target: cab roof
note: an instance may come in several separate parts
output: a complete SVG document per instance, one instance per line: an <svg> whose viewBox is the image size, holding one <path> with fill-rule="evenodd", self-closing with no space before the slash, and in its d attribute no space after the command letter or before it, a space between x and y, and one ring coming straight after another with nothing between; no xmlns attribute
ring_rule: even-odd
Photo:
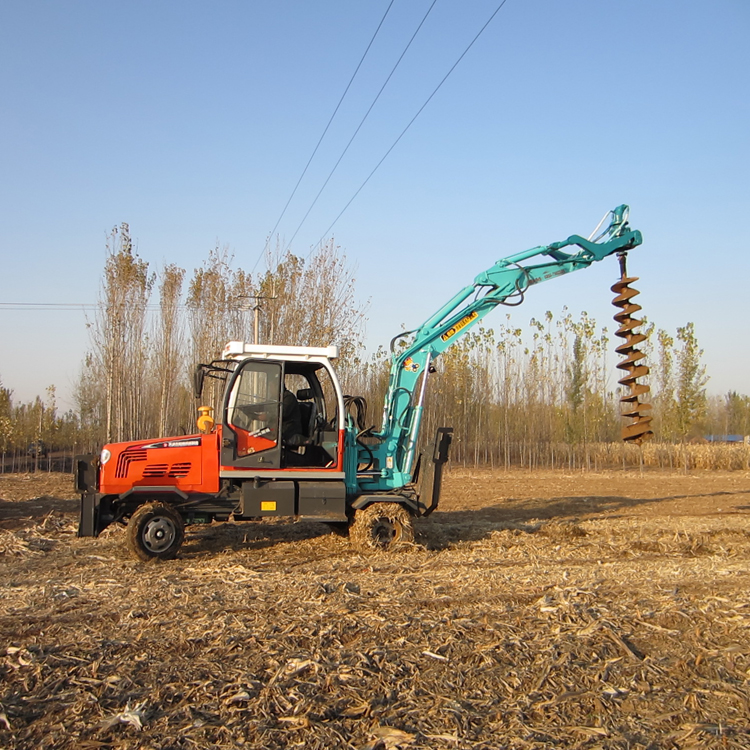
<svg viewBox="0 0 750 750"><path fill-rule="evenodd" d="M230 341L224 348L222 355L222 360L236 360L250 357L288 360L293 361L303 361L338 358L339 350L337 346L333 345L326 347L311 347L263 344L253 344L237 341Z"/></svg>

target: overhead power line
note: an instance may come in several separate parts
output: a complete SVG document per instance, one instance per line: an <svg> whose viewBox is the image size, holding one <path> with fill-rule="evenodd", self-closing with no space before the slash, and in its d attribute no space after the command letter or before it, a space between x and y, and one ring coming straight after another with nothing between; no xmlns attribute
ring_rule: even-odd
<svg viewBox="0 0 750 750"><path fill-rule="evenodd" d="M502 0L498 6L492 14L435 88L380 160L323 234L318 241L308 253L307 258L311 254L314 248L320 246L331 230L389 155L429 103L471 48L508 0Z"/></svg>
<svg viewBox="0 0 750 750"><path fill-rule="evenodd" d="M0 303L0 310L70 310L74 311L92 309L96 309L98 306L92 303L46 303L32 302L28 303L10 302Z"/></svg>
<svg viewBox="0 0 750 750"><path fill-rule="evenodd" d="M381 87L338 159L297 227L292 237L289 241L286 248L288 250L337 168L371 112L391 78L395 72L430 13L437 1L433 1L390 72Z"/></svg>
<svg viewBox="0 0 750 750"><path fill-rule="evenodd" d="M0 311L73 311L106 310L106 304L100 303L68 303L24 302L0 302ZM243 310L248 309L245 303L237 301L232 304L228 305L228 309L232 309ZM157 304L148 304L143 307L148 311L157 311L161 310L161 305ZM180 304L175 306L179 309L195 309L197 306L186 304ZM256 297L256 299L276 299L273 297ZM127 302L121 302L116 306L121 306L127 304ZM235 299L239 300L240 296Z"/></svg>
<svg viewBox="0 0 750 750"><path fill-rule="evenodd" d="M395 0L391 0L360 60L345 89L303 170L286 203L273 228L270 233L263 249L250 272L253 273L263 255L268 247L271 240L306 173L333 121L356 76L362 65L384 22Z"/></svg>

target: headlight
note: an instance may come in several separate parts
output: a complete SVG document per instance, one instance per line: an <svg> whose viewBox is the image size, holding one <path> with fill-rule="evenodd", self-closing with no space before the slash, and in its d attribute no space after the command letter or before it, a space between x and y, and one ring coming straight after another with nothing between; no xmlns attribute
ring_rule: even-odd
<svg viewBox="0 0 750 750"><path fill-rule="evenodd" d="M101 451L100 457L100 461L102 465L104 465L110 460L111 456L111 452L107 449L106 448Z"/></svg>

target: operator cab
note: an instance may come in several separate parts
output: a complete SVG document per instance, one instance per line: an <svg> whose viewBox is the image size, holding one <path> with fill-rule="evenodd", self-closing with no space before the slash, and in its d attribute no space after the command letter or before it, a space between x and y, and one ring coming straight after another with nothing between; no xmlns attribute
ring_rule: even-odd
<svg viewBox="0 0 750 750"><path fill-rule="evenodd" d="M300 469L319 472L343 470L343 397L331 360L338 356L337 347L314 348L308 347L252 345L231 341L225 348L221 359L209 365L201 365L206 374L216 377L218 371L226 381L221 412L222 418L221 471L254 469L263 470Z"/></svg>

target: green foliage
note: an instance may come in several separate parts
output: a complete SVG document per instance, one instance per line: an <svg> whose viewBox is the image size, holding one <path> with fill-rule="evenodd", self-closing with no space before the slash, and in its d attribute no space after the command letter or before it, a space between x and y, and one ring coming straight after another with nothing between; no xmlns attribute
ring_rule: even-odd
<svg viewBox="0 0 750 750"><path fill-rule="evenodd" d="M750 435L750 397L740 394L735 391L731 391L725 395L723 400L724 412L724 426L721 432L726 435L734 434L743 435Z"/></svg>
<svg viewBox="0 0 750 750"><path fill-rule="evenodd" d="M689 323L677 329L677 338L680 343L680 347L676 353L677 367L676 389L675 393L676 401L676 416L678 429L680 437L684 439L697 431L706 415L707 400L705 387L708 381L705 367L701 362L703 351L698 345L693 323Z"/></svg>
<svg viewBox="0 0 750 750"><path fill-rule="evenodd" d="M38 397L27 403L17 403L13 401L12 392L0 386L0 451L3 455L11 452L17 455L26 456L30 446L43 444L50 451L76 446L80 433L80 426L76 415L70 412L61 415L57 412L55 386L49 386L46 391L46 400Z"/></svg>
<svg viewBox="0 0 750 750"><path fill-rule="evenodd" d="M10 446L14 428L12 414L12 391L3 387L0 380L0 450L4 454Z"/></svg>
<svg viewBox="0 0 750 750"><path fill-rule="evenodd" d="M655 364L651 366L651 382L654 411L654 426L657 439L666 440L675 440L678 435L678 428L675 391L675 377L674 373L675 365L674 337L661 328L657 333L658 354Z"/></svg>

